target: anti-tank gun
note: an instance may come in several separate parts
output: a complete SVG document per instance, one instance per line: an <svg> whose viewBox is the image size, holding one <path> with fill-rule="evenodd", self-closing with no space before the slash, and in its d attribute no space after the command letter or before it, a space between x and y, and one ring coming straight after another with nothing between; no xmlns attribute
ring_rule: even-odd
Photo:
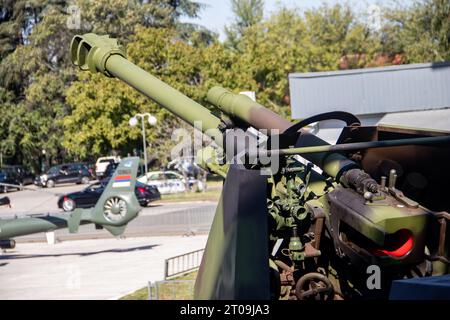
<svg viewBox="0 0 450 320"><path fill-rule="evenodd" d="M446 172L436 168L449 160L450 135L441 133L393 128L363 127L355 116L344 112L324 114L293 124L243 95L237 95L219 87L211 88L206 99L214 106L213 110L204 107L130 62L116 40L93 34L73 37L71 47L72 61L82 69L102 73L109 77L117 77L213 139L216 149L203 149L205 167L227 175L195 286L195 297L199 299L259 299L278 298L303 299L313 298L328 299L381 296L386 298L393 280L408 277L448 273L449 239L446 223L449 218L450 203L447 197L442 197ZM330 119L344 120L346 124L337 145L330 145L304 128L310 123ZM432 171L404 156L404 152L414 152L422 162L435 156L440 159ZM367 284L369 266L376 266L381 272L381 283L369 288ZM373 150L391 151L388 155ZM431 182L424 186L422 177Z"/></svg>

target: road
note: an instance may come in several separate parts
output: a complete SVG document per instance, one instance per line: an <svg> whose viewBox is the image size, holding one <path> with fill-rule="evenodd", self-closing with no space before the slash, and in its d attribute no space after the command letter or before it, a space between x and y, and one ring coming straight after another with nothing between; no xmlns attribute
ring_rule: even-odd
<svg viewBox="0 0 450 320"><path fill-rule="evenodd" d="M153 204L149 207L143 208L138 217L129 223L123 237L130 237L164 235L182 235L188 233L204 233L208 232L214 215L216 204L215 202L196 202L174 203L164 203L159 201ZM60 186L51 189L31 188L38 191L26 190L5 194L11 199L12 208L4 207L0 207L0 219L11 218L15 216L22 217L27 215L47 213L51 214L63 212L57 208L57 201L59 197L64 194L80 190L86 187L82 185L73 185ZM56 237L60 240L91 239L108 238L112 236L105 230L96 230L93 225L80 226L78 233L74 234L69 234L67 229L61 229L56 231ZM41 233L22 237L15 238L17 242L25 242L46 241L45 234Z"/></svg>

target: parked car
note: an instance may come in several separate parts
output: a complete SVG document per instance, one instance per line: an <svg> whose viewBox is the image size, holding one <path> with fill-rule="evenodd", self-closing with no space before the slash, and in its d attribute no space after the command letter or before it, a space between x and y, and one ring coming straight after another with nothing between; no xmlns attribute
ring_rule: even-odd
<svg viewBox="0 0 450 320"><path fill-rule="evenodd" d="M184 177L180 174L174 171L154 171L146 173L148 174L139 177L138 180L139 182L147 184L147 185L156 186L161 194L168 194L182 192L186 192L186 182ZM188 178L188 187L191 188L197 181L193 178Z"/></svg>
<svg viewBox="0 0 450 320"><path fill-rule="evenodd" d="M70 163L68 164L63 164L51 167L48 172L40 176L35 179L35 184L39 186L51 188L57 184L70 183L77 183L88 184L92 178L92 176L86 164L82 163Z"/></svg>
<svg viewBox="0 0 450 320"><path fill-rule="evenodd" d="M98 179L106 177L105 173L107 169L110 164L113 165L113 164L118 165L119 162L120 164L120 157L112 156L109 156L105 157L101 157L97 159L95 167L95 172Z"/></svg>
<svg viewBox="0 0 450 320"><path fill-rule="evenodd" d="M90 185L83 190L82 191L70 193L62 196L58 199L58 207L63 209L65 211L71 211L77 208L87 208L94 207L108 183L109 179L104 179L99 182ZM135 194L141 206L147 206L150 202L161 199L161 196L157 188L153 186L148 186L139 182L136 182L135 190Z"/></svg>
<svg viewBox="0 0 450 320"><path fill-rule="evenodd" d="M29 170L20 165L8 165L10 166L5 166L0 169L0 182L19 186L17 187L0 186L0 192L6 192L11 189L15 189L20 190L20 186L28 185L33 183L34 177Z"/></svg>

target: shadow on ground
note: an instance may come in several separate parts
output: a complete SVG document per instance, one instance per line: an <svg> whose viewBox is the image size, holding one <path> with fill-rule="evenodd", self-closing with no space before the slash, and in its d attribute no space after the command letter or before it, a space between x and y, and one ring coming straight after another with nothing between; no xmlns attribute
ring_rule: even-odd
<svg viewBox="0 0 450 320"><path fill-rule="evenodd" d="M76 255L81 256L88 256L106 253L123 253L137 251L150 250L160 245L159 244L155 244L153 245L148 245L129 248L121 249L111 249L98 251L77 253L52 254L33 254L29 255L23 254L8 254L0 256L0 260L24 259L39 258L47 258L68 256L72 256ZM7 263L0 263L1 267Z"/></svg>

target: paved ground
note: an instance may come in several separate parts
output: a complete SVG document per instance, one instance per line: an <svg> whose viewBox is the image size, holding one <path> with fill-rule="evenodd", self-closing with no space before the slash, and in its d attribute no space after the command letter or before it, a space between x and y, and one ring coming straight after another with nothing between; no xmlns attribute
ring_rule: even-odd
<svg viewBox="0 0 450 320"><path fill-rule="evenodd" d="M146 285L148 281L162 280L164 273L164 259L205 247L207 235L201 235L192 237L173 236L169 237L151 237L129 238L122 240L112 239L67 241L53 245L38 243L29 243L21 244L15 249L0 256L0 299L112 299L117 298Z"/></svg>
<svg viewBox="0 0 450 320"><path fill-rule="evenodd" d="M216 202L163 203L159 202L143 209L137 218L128 225L122 239L116 239L105 230L96 230L93 225L80 226L79 233L69 234L67 229L60 229L55 232L58 242L54 245L47 245L44 233L15 238L18 247L0 256L0 299L110 299L117 298L144 286L150 281L162 280L164 271L164 259L206 247L206 238L214 216ZM19 192L11 192L7 194L13 204L12 208L0 207L0 219L25 216L40 213L58 213L63 212L56 207L59 195L80 190L86 187L82 185L68 185L49 189L31 188L39 191L24 190ZM187 237L182 235L196 233L196 235Z"/></svg>

